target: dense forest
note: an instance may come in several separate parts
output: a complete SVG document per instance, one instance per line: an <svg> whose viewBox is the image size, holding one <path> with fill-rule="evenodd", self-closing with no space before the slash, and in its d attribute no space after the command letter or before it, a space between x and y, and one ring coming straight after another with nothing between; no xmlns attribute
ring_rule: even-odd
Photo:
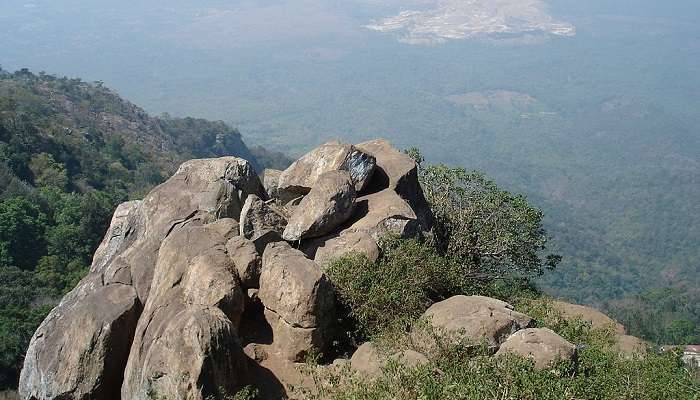
<svg viewBox="0 0 700 400"><path fill-rule="evenodd" d="M0 70L0 389L15 386L24 350L36 327L53 305L84 276L117 204L131 198L137 198L170 175L182 160L196 158L235 155L251 160L258 169L268 166L284 167L288 160L281 154L270 153L259 147L250 149L244 144L238 131L222 123L190 118L150 117L141 109L125 101L100 83L87 83L77 79L60 78L43 74L36 75L26 70L10 73Z"/></svg>

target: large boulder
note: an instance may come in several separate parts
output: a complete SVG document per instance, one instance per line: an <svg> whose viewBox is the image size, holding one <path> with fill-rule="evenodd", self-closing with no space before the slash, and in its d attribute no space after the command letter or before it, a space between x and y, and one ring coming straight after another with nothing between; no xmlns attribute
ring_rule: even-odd
<svg viewBox="0 0 700 400"><path fill-rule="evenodd" d="M64 398L69 395L74 399L100 398L104 399L119 398L119 393L114 388L120 385L130 346L142 307L148 300L158 251L163 240L187 226L209 222L228 217L238 218L244 200L250 194L265 196L262 186L252 167L247 161L232 157L185 162L172 177L149 193L142 201L128 202L117 208L106 236L96 252L88 275L60 303L44 320L31 340L20 379L20 393L22 398L51 399Z"/></svg>
<svg viewBox="0 0 700 400"><path fill-rule="evenodd" d="M277 192L280 199L285 203L293 199L308 193L322 174L331 171L345 170L349 172L357 191L361 191L366 185L374 170L375 164L375 158L350 145L337 142L329 142L307 153L280 174L278 181Z"/></svg>
<svg viewBox="0 0 700 400"><path fill-rule="evenodd" d="M167 238L160 249L150 296L139 321L124 375L121 398L146 399L153 395L168 398L202 399L222 388L230 392L244 384L246 377L246 360L237 332L244 306L245 297L233 263L227 252L225 235L237 226L228 221L219 221L214 223L200 226L194 225L178 231Z"/></svg>
<svg viewBox="0 0 700 400"><path fill-rule="evenodd" d="M63 300L59 306L51 312L34 335L26 354L19 384L19 393L23 399L119 399L118 387L121 383L121 377L128 355L140 309L140 303L133 287L118 283L103 286L96 276L89 281L83 280L81 284ZM69 315L62 314L62 310L71 310Z"/></svg>
<svg viewBox="0 0 700 400"><path fill-rule="evenodd" d="M513 310L513 306L507 303L496 299L480 296L468 296L458 295L432 305L424 314L423 318L431 324L432 330L426 338L424 333L417 332L414 336L428 346L432 345L429 335L436 335L443 338L460 340L473 345L484 344L496 349L503 341L516 331L527 327L533 322L531 317Z"/></svg>
<svg viewBox="0 0 700 400"><path fill-rule="evenodd" d="M576 355L576 346L563 338L548 328L528 328L514 333L502 344L496 355L498 357L508 354L516 354L525 357L531 358L534 362L535 368L541 370L547 368L553 363L559 361L568 361L573 359Z"/></svg>
<svg viewBox="0 0 700 400"><path fill-rule="evenodd" d="M273 331L273 348L285 358L291 361L301 361L313 351L323 352L332 341L331 327L335 317L335 300L333 290L329 281L314 262L306 258L303 253L283 242L269 244L263 255L263 263L258 296L264 306L265 315Z"/></svg>
<svg viewBox="0 0 700 400"><path fill-rule="evenodd" d="M552 304L553 309L562 314L562 317L569 320L579 319L590 324L593 329L611 329L615 332L622 335L626 334L624 326L608 316L593 308L581 305L572 304L560 301L554 301Z"/></svg>
<svg viewBox="0 0 700 400"><path fill-rule="evenodd" d="M354 209L356 195L355 188L350 175L347 171L329 171L319 176L312 189L303 199L289 219L283 234L284 240L293 241L326 235L335 229L350 218Z"/></svg>
<svg viewBox="0 0 700 400"><path fill-rule="evenodd" d="M240 235L248 239L256 239L270 231L273 231L282 234L287 223L284 213L269 202L264 201L259 197L255 195L250 195L245 201L244 205L240 214Z"/></svg>

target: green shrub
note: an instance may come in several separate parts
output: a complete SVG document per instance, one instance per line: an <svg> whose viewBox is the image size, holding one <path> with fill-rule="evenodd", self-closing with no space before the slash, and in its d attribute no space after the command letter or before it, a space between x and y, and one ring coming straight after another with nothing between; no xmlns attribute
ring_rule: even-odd
<svg viewBox="0 0 700 400"><path fill-rule="evenodd" d="M389 238L382 241L383 254L378 262L372 263L362 255L353 254L332 262L327 266L327 274L335 287L339 300L346 310L354 325L354 334L356 338L363 338L380 333L391 327L405 326L421 315L431 303L469 290L469 284L458 265L440 256L436 250L429 245L414 239L406 240Z"/></svg>

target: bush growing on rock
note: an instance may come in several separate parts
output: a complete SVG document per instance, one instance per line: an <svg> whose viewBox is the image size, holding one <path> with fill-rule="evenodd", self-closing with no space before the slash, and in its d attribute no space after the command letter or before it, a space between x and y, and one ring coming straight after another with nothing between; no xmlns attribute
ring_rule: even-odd
<svg viewBox="0 0 700 400"><path fill-rule="evenodd" d="M468 276L485 280L499 279L517 275L533 276L540 275L547 269L554 269L562 257L553 254L543 255L549 238L542 224L543 212L529 203L524 196L512 194L502 189L478 172L468 172L463 168L454 168L443 165L432 165L424 166L419 151L412 149L407 152L419 163L420 182L435 217L434 232L434 243L443 253L460 263Z"/></svg>

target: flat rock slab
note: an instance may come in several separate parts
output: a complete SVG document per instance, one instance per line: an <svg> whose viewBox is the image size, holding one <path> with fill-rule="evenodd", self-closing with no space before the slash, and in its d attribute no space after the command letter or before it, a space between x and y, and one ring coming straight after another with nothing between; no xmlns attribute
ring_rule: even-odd
<svg viewBox="0 0 700 400"><path fill-rule="evenodd" d="M351 253L363 254L369 261L374 262L380 257L380 250L376 242L371 235L365 232L346 232L340 235L316 239L305 249L319 266L323 267L333 260L340 258Z"/></svg>

